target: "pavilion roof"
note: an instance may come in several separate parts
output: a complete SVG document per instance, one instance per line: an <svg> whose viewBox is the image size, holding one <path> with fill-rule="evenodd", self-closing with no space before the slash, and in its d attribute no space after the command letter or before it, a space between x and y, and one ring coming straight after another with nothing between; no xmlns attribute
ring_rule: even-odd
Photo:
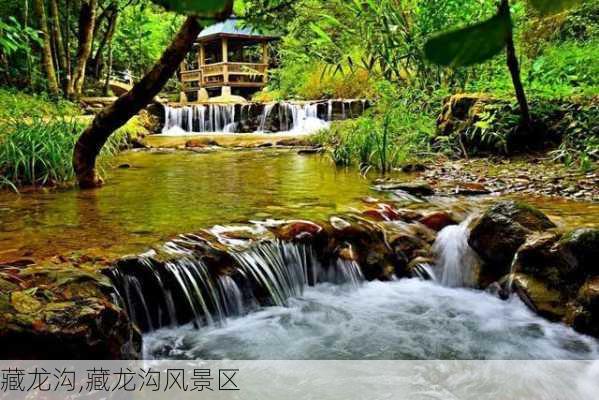
<svg viewBox="0 0 599 400"><path fill-rule="evenodd" d="M208 27L201 31L198 37L198 41L203 42L221 37L230 37L260 41L266 41L278 39L280 36L270 33L262 33L250 26L243 26L241 22L234 18L232 18Z"/></svg>

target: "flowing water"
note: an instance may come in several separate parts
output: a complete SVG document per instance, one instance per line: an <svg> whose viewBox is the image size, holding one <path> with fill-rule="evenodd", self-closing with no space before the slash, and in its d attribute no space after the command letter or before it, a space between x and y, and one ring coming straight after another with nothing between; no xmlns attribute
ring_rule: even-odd
<svg viewBox="0 0 599 400"><path fill-rule="evenodd" d="M206 105L192 105L180 107L165 106L165 120L162 135L175 136L202 133L232 133L236 131L237 125L243 122L252 112L253 104L242 105L228 104L210 104ZM278 106L279 132L296 133L306 134L328 128L333 118L333 101L328 101L325 115L319 118L318 111L318 103L300 103L282 102L265 104L258 119L260 125L255 133L267 133L267 124L275 107ZM345 119L351 116L351 101L340 101L341 109L340 119ZM362 101L362 113L366 107L366 102Z"/></svg>
<svg viewBox="0 0 599 400"><path fill-rule="evenodd" d="M599 356L596 340L578 334L563 325L550 323L529 311L516 297L504 302L491 295L465 288L471 285L470 275L477 262L466 242L466 224L445 228L438 236L434 248L438 258L436 266L423 266L422 271L434 277L433 282L413 279L390 282L364 282L360 266L354 261L338 259L323 267L308 246L271 241L249 247L234 236L221 235L237 268L234 275L209 276L206 265L191 252L199 238L189 234L172 239L178 234L216 226L211 232L217 236L251 220L295 218L320 219L359 207L365 196L386 196L370 190L369 181L361 178L356 170L335 170L326 158L271 150L206 153L125 153L117 161L130 167L109 169L107 186L99 191L66 190L23 194L0 193L0 260L22 257L42 258L69 252L113 256L144 252L158 243L166 243L164 250L178 256L158 267L148 258L135 267L147 271L145 277L119 272L113 279L119 283L121 300L145 332L145 355L150 358L325 359L454 359L593 359ZM599 204L526 199L538 207L563 226L598 226ZM437 199L428 204L404 204L408 207L457 208L476 211L497 198ZM259 288L261 296L249 296L243 281Z"/></svg>
<svg viewBox="0 0 599 400"><path fill-rule="evenodd" d="M161 330L145 336L145 358L201 359L593 359L599 357L597 340L577 334L563 325L550 323L533 314L517 299L502 301L488 294L465 289L446 288L431 282L410 279L393 282L368 282L357 289L345 286L323 284L307 289L303 295L291 299L288 307L269 307L244 316L227 320L225 325L194 330L189 326Z"/></svg>

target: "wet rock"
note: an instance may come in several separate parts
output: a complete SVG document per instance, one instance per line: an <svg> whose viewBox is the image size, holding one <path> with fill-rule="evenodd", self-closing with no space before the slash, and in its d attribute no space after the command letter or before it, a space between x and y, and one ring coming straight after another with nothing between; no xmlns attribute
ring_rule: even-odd
<svg viewBox="0 0 599 400"><path fill-rule="evenodd" d="M535 231L540 231L556 227L544 214L530 206L511 201L497 203L488 209L485 213L471 224L471 232L469 236L468 243L479 255L485 263L481 271L482 275L489 279L489 283L498 279L509 272L512 261L519 247L525 242L527 237Z"/></svg>
<svg viewBox="0 0 599 400"><path fill-rule="evenodd" d="M566 309L562 295L558 290L549 288L542 282L534 278L524 274L514 274L513 279L513 289L523 301L528 306L534 311L540 315L552 321L558 321L562 320L566 313Z"/></svg>
<svg viewBox="0 0 599 400"><path fill-rule="evenodd" d="M588 275L595 275L599 274L599 229L586 228L575 230L565 234L559 242L559 249L568 263L572 268L574 273L581 276Z"/></svg>
<svg viewBox="0 0 599 400"><path fill-rule="evenodd" d="M421 218L419 221L421 223L425 226L435 231L439 231L447 226L451 225L455 225L458 223L446 212L441 211L437 212L430 213Z"/></svg>
<svg viewBox="0 0 599 400"><path fill-rule="evenodd" d="M114 290L108 279L97 270L87 266L83 268L73 264L37 265L19 269L5 268L0 269L0 282L5 282L0 293L0 358L5 359L124 359L139 358L141 350L141 335L131 322L123 309L113 303ZM12 281L18 281L19 285L14 285Z"/></svg>
<svg viewBox="0 0 599 400"><path fill-rule="evenodd" d="M550 287L557 288L564 285L564 272L567 268L563 259L555 247L561 235L554 233L539 233L532 234L518 250L513 268L514 272L523 273L534 277L547 283Z"/></svg>
<svg viewBox="0 0 599 400"><path fill-rule="evenodd" d="M426 166L424 164L416 163L414 164L408 164L404 165L401 167L401 171L407 173L422 172L426 170Z"/></svg>
<svg viewBox="0 0 599 400"><path fill-rule="evenodd" d="M381 191L402 191L407 193L411 195L420 196L430 196L435 193L433 188L426 182L391 182L389 183L383 183L375 185L375 189Z"/></svg>
<svg viewBox="0 0 599 400"><path fill-rule="evenodd" d="M599 275L591 278L580 288L575 306L571 307L569 314L566 317L566 322L579 332L599 337Z"/></svg>
<svg viewBox="0 0 599 400"><path fill-rule="evenodd" d="M383 203L378 203L375 208L371 208L366 210L361 214L373 220L378 221L390 221L397 220L401 219L401 214L397 211L391 206L387 204Z"/></svg>
<svg viewBox="0 0 599 400"><path fill-rule="evenodd" d="M309 148L298 150L297 154L302 155L306 155L324 153L325 151L326 150L322 147L312 147L314 148Z"/></svg>
<svg viewBox="0 0 599 400"><path fill-rule="evenodd" d="M283 139L279 140L275 143L277 146L292 147L308 147L312 144L307 140L306 139L292 138L285 138L287 139Z"/></svg>
<svg viewBox="0 0 599 400"><path fill-rule="evenodd" d="M308 239L312 239L320 234L324 233L324 228L318 224L308 221L297 220L295 221L290 221L283 225L277 227L273 229L275 236L284 241L304 241Z"/></svg>
<svg viewBox="0 0 599 400"><path fill-rule="evenodd" d="M201 148L211 146L218 146L217 142L211 139L207 138L199 138L197 139L193 139L189 140L185 143L185 147L188 148Z"/></svg>

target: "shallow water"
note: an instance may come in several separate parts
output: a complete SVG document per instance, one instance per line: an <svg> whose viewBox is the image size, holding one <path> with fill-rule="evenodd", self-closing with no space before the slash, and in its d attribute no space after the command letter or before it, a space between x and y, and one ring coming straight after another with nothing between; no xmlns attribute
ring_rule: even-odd
<svg viewBox="0 0 599 400"><path fill-rule="evenodd" d="M189 326L161 330L145 336L145 358L198 359L596 359L599 355L599 345L595 339L580 335L563 325L550 323L533 314L518 298L502 301L488 294L470 290L443 287L433 283L411 279L387 283L373 282L365 283L358 289L323 284L307 290L303 296L292 299L288 307L269 307L242 317L230 319L221 327L207 327L195 330Z"/></svg>
<svg viewBox="0 0 599 400"><path fill-rule="evenodd" d="M100 190L88 191L69 190L56 192L17 195L10 193L0 193L0 259L30 255L38 257L70 251L100 250L104 253L122 254L145 251L149 247L181 233L192 232L217 224L243 222L253 219L280 218L318 218L340 211L345 211L362 197L370 193L369 183L352 170L336 170L326 158L319 156L304 156L288 151L226 151L203 154L183 152L160 154L141 152L123 154L118 158L116 165L127 163L132 167L128 169L113 168L108 173L106 186Z"/></svg>
<svg viewBox="0 0 599 400"><path fill-rule="evenodd" d="M114 165L129 164L127 169L113 168L107 171L107 185L100 190L85 191L71 190L28 193L19 196L9 192L0 192L0 261L24 257L41 258L74 251L113 256L142 252L181 233L192 232L218 224L222 225L271 218L295 218L318 219L345 212L359 205L364 196L373 196L384 199L388 194L373 192L370 188L370 181L362 178L356 169L335 169L327 156L298 154L294 151L279 150L245 151L203 153L181 152L171 153L127 152L118 157ZM553 219L567 227L599 225L599 204L535 198L524 198L529 202L538 206ZM458 205L470 209L478 208L499 198L438 198L432 200L441 208ZM405 179L415 179L404 174Z"/></svg>

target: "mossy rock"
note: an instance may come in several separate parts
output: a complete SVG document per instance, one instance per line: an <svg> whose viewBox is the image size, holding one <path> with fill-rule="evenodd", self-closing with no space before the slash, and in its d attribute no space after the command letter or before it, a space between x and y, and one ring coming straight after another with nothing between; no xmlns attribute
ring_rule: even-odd
<svg viewBox="0 0 599 400"><path fill-rule="evenodd" d="M481 273L488 283L496 280L510 272L510 267L517 251L530 235L537 231L542 231L556 227L542 212L525 204L513 201L504 201L496 204L487 209L483 215L470 224L471 232L469 236L468 243L479 255L484 262Z"/></svg>
<svg viewBox="0 0 599 400"><path fill-rule="evenodd" d="M513 287L515 291L527 306L540 315L552 321L561 321L564 317L566 313L565 303L561 293L557 290L549 288L542 282L530 276L523 274L514 274L513 279Z"/></svg>
<svg viewBox="0 0 599 400"><path fill-rule="evenodd" d="M582 228L566 233L558 243L560 251L573 269L583 276L588 275L599 275L599 229L587 228Z"/></svg>

